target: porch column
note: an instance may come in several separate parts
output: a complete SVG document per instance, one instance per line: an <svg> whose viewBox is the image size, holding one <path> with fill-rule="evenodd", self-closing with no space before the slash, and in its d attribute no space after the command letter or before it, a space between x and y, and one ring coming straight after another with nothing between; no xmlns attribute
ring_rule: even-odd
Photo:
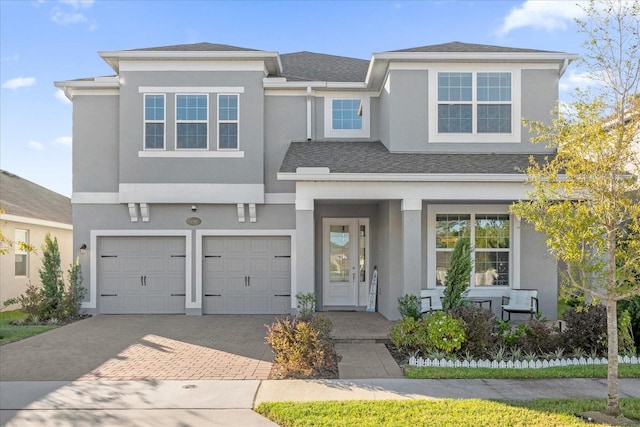
<svg viewBox="0 0 640 427"><path fill-rule="evenodd" d="M422 200L418 199L404 199L401 206L402 214L402 260L403 282L404 287L403 294L411 294L419 297L421 288L422 256L422 233L421 224Z"/></svg>
<svg viewBox="0 0 640 427"><path fill-rule="evenodd" d="M315 293L314 278L315 265L314 264L314 200L304 200L296 199L296 283L292 285L292 308L296 308L296 302L295 295L298 293Z"/></svg>

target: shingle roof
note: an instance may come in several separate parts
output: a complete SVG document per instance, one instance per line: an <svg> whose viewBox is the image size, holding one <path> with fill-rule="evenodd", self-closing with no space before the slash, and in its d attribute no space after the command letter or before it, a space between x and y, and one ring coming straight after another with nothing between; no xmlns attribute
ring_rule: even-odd
<svg viewBox="0 0 640 427"><path fill-rule="evenodd" d="M223 44L216 44L204 42L201 43L185 44L166 46L135 49L126 50L129 51L261 51L258 49L254 49L234 46Z"/></svg>
<svg viewBox="0 0 640 427"><path fill-rule="evenodd" d="M291 143L279 171L283 173L295 173L297 167L328 167L331 173L356 173L459 174L520 174L529 164L530 154L499 154L489 153L485 154L449 153L444 154L422 153L392 153L379 141L374 142L366 141L359 142L345 141L302 141ZM545 155L537 154L532 156L539 162L543 162Z"/></svg>
<svg viewBox="0 0 640 427"><path fill-rule="evenodd" d="M50 221L68 224L72 224L72 209L71 202L69 198L3 170L0 170L0 209L4 210L6 214Z"/></svg>
<svg viewBox="0 0 640 427"><path fill-rule="evenodd" d="M342 82L364 82L369 65L368 60L303 51L299 52L280 55L281 62L283 67L282 76L291 81L319 81Z"/></svg>
<svg viewBox="0 0 640 427"><path fill-rule="evenodd" d="M552 53L549 51L520 48L505 47L489 45L466 43L454 41L448 43L403 49L390 51L391 52L432 52L436 53L441 52L448 52L469 53L473 52L500 53L507 52Z"/></svg>

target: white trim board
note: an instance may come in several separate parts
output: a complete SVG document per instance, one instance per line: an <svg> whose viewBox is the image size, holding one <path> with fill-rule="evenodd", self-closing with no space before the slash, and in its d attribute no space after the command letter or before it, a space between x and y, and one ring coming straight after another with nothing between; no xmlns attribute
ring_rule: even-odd
<svg viewBox="0 0 640 427"><path fill-rule="evenodd" d="M138 157L141 158L245 158L245 151L220 151L198 150L194 149L189 151L179 150L172 151L158 150L146 150L138 151Z"/></svg>
<svg viewBox="0 0 640 427"><path fill-rule="evenodd" d="M42 226L47 227L69 230L72 230L73 228L72 224L69 224L46 220L26 217L8 214L0 214L0 220L4 221L8 221Z"/></svg>
<svg viewBox="0 0 640 427"><path fill-rule="evenodd" d="M90 237L89 255L90 259L90 300L82 303L81 308L90 309L97 309L97 241L99 237L129 237L133 236L152 237L168 237L172 236L185 237L185 308L198 308L191 305L192 260L193 256L192 251L192 234L191 230L90 230Z"/></svg>
<svg viewBox="0 0 640 427"><path fill-rule="evenodd" d="M198 203L217 204L255 203L260 204L264 203L264 184L213 184L191 183L156 183L152 184L142 183L120 183L119 188L119 203Z"/></svg>
<svg viewBox="0 0 640 427"><path fill-rule="evenodd" d="M291 261L291 308L294 309L297 305L297 301L295 297L297 293L296 282L296 262L297 258L296 251L296 230L281 229L235 230L217 230L208 229L204 230L196 230L195 237L195 257L196 261L195 270L195 295L196 299L193 303L198 308L202 308L202 287L203 273L202 269L203 265L203 237L241 236L249 237L252 236L286 236L290 237Z"/></svg>
<svg viewBox="0 0 640 427"><path fill-rule="evenodd" d="M194 93L208 93L206 94L215 93L244 93L245 89L241 86L235 87L210 87L188 86L183 87L145 86L141 86L137 89L139 93L187 93L185 94Z"/></svg>

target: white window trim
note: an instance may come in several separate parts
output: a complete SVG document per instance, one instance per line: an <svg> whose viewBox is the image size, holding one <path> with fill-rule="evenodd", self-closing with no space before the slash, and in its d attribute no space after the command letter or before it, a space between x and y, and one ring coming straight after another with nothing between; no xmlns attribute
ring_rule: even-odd
<svg viewBox="0 0 640 427"><path fill-rule="evenodd" d="M143 117L144 121L143 132L143 151L165 151L167 146L166 139L166 119L167 115L166 102L166 95L162 93L144 93L143 98ZM147 148L146 143L146 124L148 123L163 124L163 148ZM150 96L163 96L163 120L146 120L146 103L148 94Z"/></svg>
<svg viewBox="0 0 640 427"><path fill-rule="evenodd" d="M28 277L29 275L30 259L28 251L23 249L19 249L18 242L22 242L29 245L29 230L25 229L20 229L16 228L14 231L14 255L25 255L25 275L15 275L15 256L14 259L14 277ZM24 240L20 239L17 235L19 232L24 234Z"/></svg>
<svg viewBox="0 0 640 427"><path fill-rule="evenodd" d="M240 114L240 97L239 93L217 93L217 99L216 118L217 124L216 128L217 136L217 150L221 152L230 151L240 151L240 126L239 122ZM237 97L237 120L220 120L220 95L228 96L229 95L233 95ZM220 148L220 124L224 124L226 123L233 123L237 124L237 144L236 148Z"/></svg>
<svg viewBox="0 0 640 427"><path fill-rule="evenodd" d="M429 69L429 111L428 115L429 123L429 143L521 143L521 69L508 65L489 65L477 64L470 66L453 64L448 66L435 66ZM477 72L510 72L512 76L511 89L511 99L512 129L511 133L477 133ZM458 102L465 104L471 104L473 108L472 116L473 120L472 133L438 133L438 72L472 72L472 102ZM506 104L506 102L483 102L481 104Z"/></svg>
<svg viewBox="0 0 640 427"><path fill-rule="evenodd" d="M520 220L514 215L509 213L509 205L428 205L427 210L427 289L442 288L436 286L436 215L441 214L467 214L471 215L480 214L508 214L510 222L509 275L509 287L503 286L475 286L475 263L472 258L472 268L470 288L475 294L480 293L487 296L499 296L503 295L506 289L520 289Z"/></svg>
<svg viewBox="0 0 640 427"><path fill-rule="evenodd" d="M329 138L370 138L370 96L361 94L346 93L342 94L328 95L324 97L324 137ZM362 129L346 130L339 129L337 130L332 127L333 122L332 117L333 110L332 105L333 100L346 100L344 99L351 100L356 99L362 101Z"/></svg>
<svg viewBox="0 0 640 427"><path fill-rule="evenodd" d="M174 99L175 129L174 134L175 132L175 151L209 151L209 136L210 132L209 119L210 110L209 105L209 95L206 93L176 93ZM206 142L206 148L179 148L177 144L178 136L178 123L204 123L207 125ZM178 104L177 100L178 96L206 96L207 110L206 120L178 120L177 115Z"/></svg>

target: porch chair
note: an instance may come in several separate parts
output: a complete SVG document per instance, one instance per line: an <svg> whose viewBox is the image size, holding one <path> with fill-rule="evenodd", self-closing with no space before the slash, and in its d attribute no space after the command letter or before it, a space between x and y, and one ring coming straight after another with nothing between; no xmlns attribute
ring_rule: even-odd
<svg viewBox="0 0 640 427"><path fill-rule="evenodd" d="M538 305L537 290L525 289L509 289L509 296L502 296L502 312L501 317L504 321L504 312L508 313L508 321L510 321L511 313L529 313L531 320L534 314L538 314Z"/></svg>
<svg viewBox="0 0 640 427"><path fill-rule="evenodd" d="M424 313L438 311L443 311L442 298L438 289L428 289L426 290L421 290L421 312Z"/></svg>

